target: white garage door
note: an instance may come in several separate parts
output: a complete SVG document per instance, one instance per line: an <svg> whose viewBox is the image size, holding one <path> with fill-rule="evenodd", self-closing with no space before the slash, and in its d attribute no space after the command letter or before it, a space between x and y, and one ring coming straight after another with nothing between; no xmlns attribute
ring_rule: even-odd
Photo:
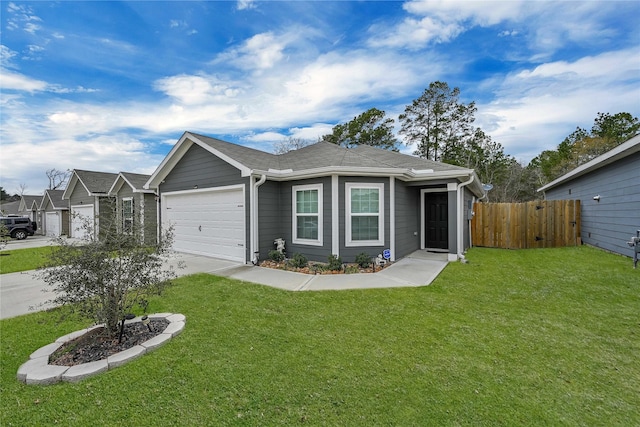
<svg viewBox="0 0 640 427"><path fill-rule="evenodd" d="M56 237L60 236L61 232L60 227L60 216L58 212L46 212L45 219L45 228L47 236Z"/></svg>
<svg viewBox="0 0 640 427"><path fill-rule="evenodd" d="M173 249L177 251L208 256L245 263L245 220L244 193L242 188L230 188L211 190L198 190L186 192L163 194L162 211L163 227L173 225L174 240Z"/></svg>
<svg viewBox="0 0 640 427"><path fill-rule="evenodd" d="M86 229L84 226L87 221L92 225L94 220L94 210L93 205L88 205L84 206L71 206L71 228L70 233L73 238L83 239L88 238Z"/></svg>

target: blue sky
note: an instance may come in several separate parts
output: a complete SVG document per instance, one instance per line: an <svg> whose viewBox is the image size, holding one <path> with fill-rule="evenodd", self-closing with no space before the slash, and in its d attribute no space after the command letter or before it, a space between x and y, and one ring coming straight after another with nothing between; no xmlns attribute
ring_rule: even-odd
<svg viewBox="0 0 640 427"><path fill-rule="evenodd" d="M628 112L640 117L640 36L637 29L640 1L543 2L539 1L314 1L241 1L125 2L90 1L26 2L1 1L0 136L1 140L0 183L10 194L26 183L28 194L41 194L48 183L44 172L49 168L152 173L184 131L193 131L271 152L275 144L291 137L313 140L374 106L394 119L436 79L461 89L461 101L477 103L476 123L505 147L505 152L526 163L543 150L554 148L578 126L590 129L598 112ZM404 146L403 151L411 153L414 147Z"/></svg>

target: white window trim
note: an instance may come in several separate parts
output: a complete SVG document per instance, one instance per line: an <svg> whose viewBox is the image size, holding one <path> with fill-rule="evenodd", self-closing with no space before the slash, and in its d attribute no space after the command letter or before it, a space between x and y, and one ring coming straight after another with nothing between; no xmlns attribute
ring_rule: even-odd
<svg viewBox="0 0 640 427"><path fill-rule="evenodd" d="M345 183L345 247L384 246L384 183L351 183ZM351 224L351 189L379 189L379 195L378 224L379 235L377 240L362 240L354 241L351 239L352 235Z"/></svg>
<svg viewBox="0 0 640 427"><path fill-rule="evenodd" d="M301 185L292 186L292 241L294 244L318 246L323 246L323 185L321 183L317 184ZM296 211L297 205L297 198L296 196L298 191L303 191L307 190L318 190L318 240L304 239L297 239L297 219L298 215Z"/></svg>
<svg viewBox="0 0 640 427"><path fill-rule="evenodd" d="M124 209L124 202L129 201L131 202L132 211L130 215L131 225L131 230L127 233L131 233L134 229L136 225L135 222L135 205L133 197L125 197L121 199L120 211L121 219L121 225L123 230L125 230L125 221L129 216L125 216Z"/></svg>

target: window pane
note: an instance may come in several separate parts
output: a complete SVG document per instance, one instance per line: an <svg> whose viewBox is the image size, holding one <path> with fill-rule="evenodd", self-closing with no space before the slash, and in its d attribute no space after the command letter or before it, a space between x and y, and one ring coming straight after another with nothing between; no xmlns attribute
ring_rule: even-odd
<svg viewBox="0 0 640 427"><path fill-rule="evenodd" d="M318 240L318 217L314 216L297 216L297 238L301 239Z"/></svg>
<svg viewBox="0 0 640 427"><path fill-rule="evenodd" d="M378 240L378 216L358 216L351 218L351 232L353 241L370 240Z"/></svg>
<svg viewBox="0 0 640 427"><path fill-rule="evenodd" d="M133 212L133 201L131 200L123 200L122 203L122 208L123 214L132 214Z"/></svg>
<svg viewBox="0 0 640 427"><path fill-rule="evenodd" d="M351 213L379 213L379 189L364 189L353 188L351 191Z"/></svg>
<svg viewBox="0 0 640 427"><path fill-rule="evenodd" d="M296 192L296 213L318 213L318 190L303 190Z"/></svg>

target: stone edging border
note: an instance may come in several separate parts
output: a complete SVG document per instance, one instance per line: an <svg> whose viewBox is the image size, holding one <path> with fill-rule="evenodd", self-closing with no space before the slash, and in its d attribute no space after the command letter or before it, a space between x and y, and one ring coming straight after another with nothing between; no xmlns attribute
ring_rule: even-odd
<svg viewBox="0 0 640 427"><path fill-rule="evenodd" d="M20 366L17 373L17 379L29 385L47 385L56 383L60 381L77 382L89 377L112 369L125 364L163 345L169 340L181 333L185 326L186 318L183 314L163 313L149 315L150 319L165 319L170 322L162 333L138 345L98 361L71 366L48 365L49 356L64 344L83 335L93 329L101 327L100 325L70 333L57 339L54 343L42 347L31 354L29 360ZM141 317L137 317L124 323L127 324L141 321Z"/></svg>

